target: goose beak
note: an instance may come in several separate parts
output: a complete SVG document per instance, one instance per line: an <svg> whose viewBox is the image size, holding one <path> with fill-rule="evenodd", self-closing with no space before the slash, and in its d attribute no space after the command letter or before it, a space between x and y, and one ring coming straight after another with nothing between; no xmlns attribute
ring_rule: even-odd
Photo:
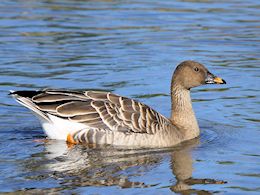
<svg viewBox="0 0 260 195"><path fill-rule="evenodd" d="M226 81L223 79L219 77L212 75L214 74L208 73L207 72L207 76L205 80L205 84L226 84Z"/></svg>

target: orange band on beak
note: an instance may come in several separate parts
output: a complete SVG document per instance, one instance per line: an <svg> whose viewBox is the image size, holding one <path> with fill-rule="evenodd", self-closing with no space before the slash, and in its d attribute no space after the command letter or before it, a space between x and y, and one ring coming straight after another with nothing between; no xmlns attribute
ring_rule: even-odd
<svg viewBox="0 0 260 195"><path fill-rule="evenodd" d="M225 84L226 83L223 79L219 77L215 77L213 81L215 82L213 83L220 84Z"/></svg>

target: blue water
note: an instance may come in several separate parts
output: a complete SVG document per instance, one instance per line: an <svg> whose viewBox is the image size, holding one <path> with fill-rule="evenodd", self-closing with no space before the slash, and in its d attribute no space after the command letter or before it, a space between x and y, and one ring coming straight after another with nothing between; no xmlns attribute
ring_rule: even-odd
<svg viewBox="0 0 260 195"><path fill-rule="evenodd" d="M260 130L259 126L260 94L260 60L259 55L260 49L259 38L260 2L251 0L211 1L153 1L147 0L133 1L105 0L91 1L69 0L50 1L38 0L23 1L15 0L11 1L3 0L0 4L0 95L1 99L0 120L0 192L33 193L126 194L169 194L173 192L184 194L195 193L208 194L213 193L228 194L260 194ZM8 90L59 88L84 90L91 89L101 89L137 99L149 105L168 117L170 113L169 85L172 73L177 64L188 59L196 60L206 65L211 72L227 80L227 85L217 86L209 85L192 90L193 104L202 132L200 138L172 148L152 150L134 150L110 147L94 148L83 146L68 147L65 142L52 140L45 142L45 137L38 121L27 109L17 104L8 94Z"/></svg>

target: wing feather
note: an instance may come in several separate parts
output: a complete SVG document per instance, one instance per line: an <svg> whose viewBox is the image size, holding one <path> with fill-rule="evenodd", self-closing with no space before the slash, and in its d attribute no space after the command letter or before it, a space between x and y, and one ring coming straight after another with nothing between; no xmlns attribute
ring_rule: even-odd
<svg viewBox="0 0 260 195"><path fill-rule="evenodd" d="M69 117L70 120L77 122L90 122L94 120L100 120L100 115L97 113L86 113L88 114L73 116L74 117Z"/></svg>
<svg viewBox="0 0 260 195"><path fill-rule="evenodd" d="M58 106L56 110L59 115L63 117L68 117L73 116L82 115L90 113L95 113L96 111L90 104L91 100L86 100L88 101L71 101L64 104L62 104L59 106Z"/></svg>
<svg viewBox="0 0 260 195"><path fill-rule="evenodd" d="M120 96L110 93L109 93L107 97L109 102L110 102L116 105L119 105L120 103L119 98L120 100Z"/></svg>
<svg viewBox="0 0 260 195"><path fill-rule="evenodd" d="M91 99L96 100L107 100L107 97L110 92L96 91L87 91L83 94Z"/></svg>
<svg viewBox="0 0 260 195"><path fill-rule="evenodd" d="M53 94L43 93L45 94L40 94L33 97L32 100L33 102L37 103L50 102L54 102L68 100L81 100L81 98L72 96L68 96L59 94Z"/></svg>
<svg viewBox="0 0 260 195"><path fill-rule="evenodd" d="M51 103L53 104L46 103L48 104L44 103L36 104L38 109L39 109L45 112L52 112L50 113L56 112L57 107L61 105L61 102L57 102L59 103Z"/></svg>

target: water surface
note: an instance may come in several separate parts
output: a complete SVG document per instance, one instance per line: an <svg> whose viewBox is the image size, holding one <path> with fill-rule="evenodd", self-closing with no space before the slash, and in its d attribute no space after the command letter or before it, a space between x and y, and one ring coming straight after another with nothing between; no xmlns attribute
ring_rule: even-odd
<svg viewBox="0 0 260 195"><path fill-rule="evenodd" d="M216 193L245 194L260 194L259 102L260 65L259 52L259 12L260 4L256 1L188 1L133 1L105 0L91 1L69 0L51 1L39 0L21 1L15 0L11 1L3 0L0 4L0 94L1 98L0 121L0 192L54 193L111 194L169 194L173 192L186 194L197 193L207 194ZM16 103L8 95L8 89L17 90L51 88L58 88L83 90L92 89L101 89L137 99L147 104L166 116L170 115L170 105L169 88L172 72L177 64L186 59L196 60L204 64L214 73L224 78L228 84L224 86L205 86L192 90L193 103L202 133L200 138L172 148L148 150L134 150L111 147L101 148L90 148L86 146L68 147L63 141L53 141L43 142L45 137L37 119L26 109ZM226 181L226 184L212 184L216 181Z"/></svg>

